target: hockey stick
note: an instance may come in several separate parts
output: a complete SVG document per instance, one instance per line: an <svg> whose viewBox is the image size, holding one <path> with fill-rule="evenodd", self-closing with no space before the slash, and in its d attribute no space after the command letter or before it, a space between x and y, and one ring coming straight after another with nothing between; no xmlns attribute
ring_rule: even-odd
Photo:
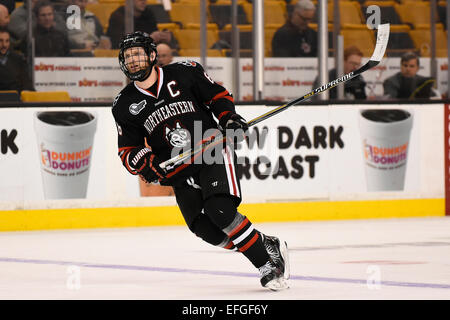
<svg viewBox="0 0 450 320"><path fill-rule="evenodd" d="M390 28L390 24L382 24L378 26L376 46L372 55L368 62L358 69L342 76L320 87L313 90L305 95L267 112L251 120L246 124L250 127L279 113L297 104L302 101L310 98L334 87L341 83L348 81L379 64L384 55L388 43ZM202 151L208 146L223 142L225 136L222 135L204 143L193 150L186 151L176 156L161 163L160 166L162 169L169 170L191 157Z"/></svg>

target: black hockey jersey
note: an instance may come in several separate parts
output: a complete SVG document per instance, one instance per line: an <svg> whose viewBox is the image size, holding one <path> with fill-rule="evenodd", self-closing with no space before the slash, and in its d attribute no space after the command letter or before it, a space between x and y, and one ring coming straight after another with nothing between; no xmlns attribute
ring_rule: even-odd
<svg viewBox="0 0 450 320"><path fill-rule="evenodd" d="M155 67L158 75L156 83L147 89L140 88L133 82L129 83L117 96L114 101L112 111L117 126L119 154L124 165L130 173L137 174L128 162L128 153L135 148L150 147L153 152L162 162L182 152L193 148L214 133L218 133L217 119L230 112L235 112L234 100L226 89L212 80L206 73L201 65L193 61L184 61L161 67ZM166 180L160 184L173 185L177 181L189 177L199 168L199 164L184 164L170 171Z"/></svg>

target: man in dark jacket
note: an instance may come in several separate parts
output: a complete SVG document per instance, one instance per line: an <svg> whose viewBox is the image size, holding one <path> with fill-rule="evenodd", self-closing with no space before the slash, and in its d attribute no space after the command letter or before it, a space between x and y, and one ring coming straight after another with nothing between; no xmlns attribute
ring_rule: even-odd
<svg viewBox="0 0 450 320"><path fill-rule="evenodd" d="M169 44L173 47L177 46L173 43L175 39L172 36L170 32L160 31L158 29L156 19L150 7L146 5L146 0L134 0L134 29L148 33L156 43L164 42ZM109 20L107 35L111 40L112 48L118 50L120 42L125 34L125 7L121 6L112 13Z"/></svg>
<svg viewBox="0 0 450 320"><path fill-rule="evenodd" d="M281 28L276 31L272 40L272 57L317 57L317 32L310 28L307 24L313 21L315 13L315 5L309 0L300 0L295 6L286 23Z"/></svg>
<svg viewBox="0 0 450 320"><path fill-rule="evenodd" d="M24 58L21 54L14 52L10 50L10 34L8 30L4 29L0 29L0 74L2 75L0 78L0 90L15 90L19 91L26 90L34 90L33 85L29 76L28 71L26 68L27 64Z"/></svg>
<svg viewBox="0 0 450 320"><path fill-rule="evenodd" d="M67 35L55 28L55 13L53 5L46 0L42 0L37 2L33 9L37 19L37 25L34 31L35 41L35 57L59 57L70 56L69 41Z"/></svg>
<svg viewBox="0 0 450 320"><path fill-rule="evenodd" d="M401 71L386 79L383 84L384 94L387 98L401 98L405 99L420 98L429 98L437 95L432 89L435 79L425 77L417 74L419 70L419 58L414 52L406 52L401 58Z"/></svg>

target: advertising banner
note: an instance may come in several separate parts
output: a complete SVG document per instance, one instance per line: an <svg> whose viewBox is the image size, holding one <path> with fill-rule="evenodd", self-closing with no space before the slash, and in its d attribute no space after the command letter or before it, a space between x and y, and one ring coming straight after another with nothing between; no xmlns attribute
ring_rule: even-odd
<svg viewBox="0 0 450 320"><path fill-rule="evenodd" d="M72 101L91 102L113 101L114 98L126 84L126 78L120 69L116 58L36 58L35 73L35 83L37 91L69 91ZM316 58L265 58L263 99L267 100L286 101L292 100L311 91L318 72L318 62ZM382 98L383 94L383 81L390 76L400 71L400 58L390 58L382 60L379 65L372 69L364 72L363 77L366 82L366 94L369 99ZM212 79L226 87L229 91L233 93L233 60L229 58L214 57L208 58L205 68ZM253 101L253 63L251 58L240 58L239 63L239 88L241 101ZM447 91L447 58L438 58L437 88L441 94ZM419 74L425 76L430 76L429 58L421 58ZM190 59L200 62L200 57L175 57L173 61L181 61ZM334 67L334 58L329 58L328 64L330 69ZM363 58L362 63L366 62L368 58Z"/></svg>
<svg viewBox="0 0 450 320"><path fill-rule="evenodd" d="M443 163L444 151L443 104L430 105L389 105L294 107L251 128L248 143L240 144L238 151L238 172L241 182L244 202L272 202L281 201L391 199L430 198L444 198ZM117 132L110 108L0 108L1 153L0 158L0 209L63 207L72 205L73 198L85 206L142 205L144 200L146 205L176 204L173 196L144 197L137 177L129 174L123 166L117 154ZM242 106L237 109L248 121L269 110L263 106Z"/></svg>

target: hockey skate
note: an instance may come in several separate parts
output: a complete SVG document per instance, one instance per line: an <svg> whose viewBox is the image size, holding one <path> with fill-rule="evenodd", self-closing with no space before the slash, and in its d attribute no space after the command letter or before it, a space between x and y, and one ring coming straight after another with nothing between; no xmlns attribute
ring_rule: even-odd
<svg viewBox="0 0 450 320"><path fill-rule="evenodd" d="M275 264L271 259L266 264L259 268L259 271L261 275L260 281L262 286L268 288L273 291L277 291L289 288L286 279L284 279L282 271L280 266Z"/></svg>
<svg viewBox="0 0 450 320"><path fill-rule="evenodd" d="M280 239L276 237L267 235L261 234L264 246L270 257L275 264L280 267L283 274L284 279L288 280L290 276L290 269L287 244L285 241L280 241Z"/></svg>

